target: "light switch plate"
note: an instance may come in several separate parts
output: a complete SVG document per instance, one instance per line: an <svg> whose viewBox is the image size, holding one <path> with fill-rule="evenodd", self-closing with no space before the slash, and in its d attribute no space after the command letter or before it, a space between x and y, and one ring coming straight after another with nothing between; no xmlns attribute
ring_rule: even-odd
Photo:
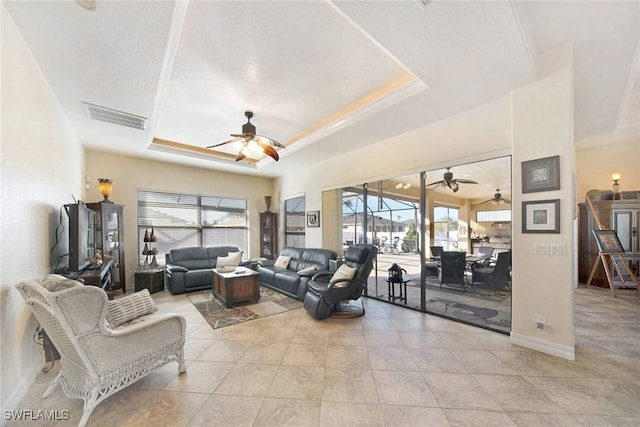
<svg viewBox="0 0 640 427"><path fill-rule="evenodd" d="M550 250L549 244L545 244L537 243L535 245L535 254L538 255L548 255Z"/></svg>

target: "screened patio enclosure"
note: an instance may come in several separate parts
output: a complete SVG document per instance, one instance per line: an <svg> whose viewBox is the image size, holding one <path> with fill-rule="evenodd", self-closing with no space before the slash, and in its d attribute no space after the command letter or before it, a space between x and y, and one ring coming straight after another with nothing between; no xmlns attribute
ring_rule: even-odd
<svg viewBox="0 0 640 427"><path fill-rule="evenodd" d="M457 176L466 180L478 180L477 184L464 184L454 191L446 186L428 185L443 179L443 169L342 188L342 251L346 250L349 245L363 243L373 244L378 250L366 292L367 297L474 325L508 334L511 328L511 284L503 289L491 289L487 284L474 281L472 260L481 247L495 245L495 255L503 251L510 251L511 220L486 220L488 213L500 213L506 209L510 214L511 204L494 204L490 198L498 187L504 188L506 193L511 181L511 157L505 157L453 168ZM440 258L432 258L430 246L441 246L444 251L466 252L466 266L463 274L465 286L453 283L440 283ZM388 283L389 270L395 263L403 270L404 285ZM495 265L496 256L486 262L487 266Z"/></svg>

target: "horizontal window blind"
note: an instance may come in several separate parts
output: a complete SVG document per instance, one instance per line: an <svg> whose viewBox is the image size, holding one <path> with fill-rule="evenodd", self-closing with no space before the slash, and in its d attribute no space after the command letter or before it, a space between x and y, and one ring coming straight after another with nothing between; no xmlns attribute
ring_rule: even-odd
<svg viewBox="0 0 640 427"><path fill-rule="evenodd" d="M171 249L192 246L217 246L224 245L237 246L246 253L248 245L248 225L247 200L204 195L183 194L144 190L138 190L138 254L139 264L143 264L146 258L142 253L145 245L144 238L146 230L153 228L157 241L149 243L151 249L157 249L156 257L159 264L164 264L165 256Z"/></svg>

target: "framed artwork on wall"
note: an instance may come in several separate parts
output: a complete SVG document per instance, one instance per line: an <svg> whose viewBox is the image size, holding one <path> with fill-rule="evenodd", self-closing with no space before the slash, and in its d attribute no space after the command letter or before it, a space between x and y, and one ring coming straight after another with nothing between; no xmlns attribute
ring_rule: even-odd
<svg viewBox="0 0 640 427"><path fill-rule="evenodd" d="M560 199L553 200L531 201L522 202L522 233L560 233Z"/></svg>
<svg viewBox="0 0 640 427"><path fill-rule="evenodd" d="M527 193L543 191L560 190L559 161L559 156L550 157L527 161L521 163L522 175L522 192Z"/></svg>
<svg viewBox="0 0 640 427"><path fill-rule="evenodd" d="M625 252L615 230L592 230L595 237L599 252L602 253L612 254L612 253L616 254Z"/></svg>
<svg viewBox="0 0 640 427"><path fill-rule="evenodd" d="M307 214L307 227L320 227L320 212L321 211L318 210L314 211L308 211Z"/></svg>

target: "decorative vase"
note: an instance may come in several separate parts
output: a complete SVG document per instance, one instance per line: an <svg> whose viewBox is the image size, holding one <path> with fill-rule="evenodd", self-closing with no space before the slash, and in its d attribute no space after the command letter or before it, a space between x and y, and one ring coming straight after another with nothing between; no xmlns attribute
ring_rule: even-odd
<svg viewBox="0 0 640 427"><path fill-rule="evenodd" d="M272 197L270 196L265 196L264 198L266 206L266 211L269 212L270 210L271 203Z"/></svg>

